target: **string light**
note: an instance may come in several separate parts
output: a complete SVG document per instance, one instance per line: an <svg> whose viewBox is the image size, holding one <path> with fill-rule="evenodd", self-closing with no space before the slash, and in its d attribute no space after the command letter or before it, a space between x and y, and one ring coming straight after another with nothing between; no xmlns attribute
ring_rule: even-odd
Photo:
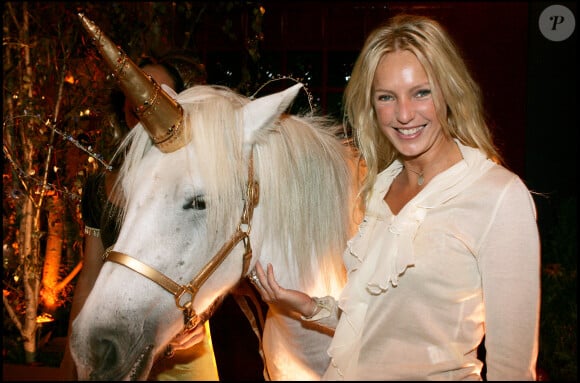
<svg viewBox="0 0 580 383"><path fill-rule="evenodd" d="M102 155L93 151L90 147L85 147L77 140L72 136L63 132L52 126L50 127L56 133L62 137L66 140L74 144L78 148L97 160L104 166L106 170L110 171L114 168L104 160Z"/></svg>
<svg viewBox="0 0 580 383"><path fill-rule="evenodd" d="M51 121L48 119L42 124L52 130L66 140L72 143L78 148L89 155L89 156L94 158L98 161L104 166L107 171L111 171L113 167L105 161L102 155L93 151L90 147L86 147L83 145L71 135L65 133L54 127ZM28 115L25 110L25 115L16 116L12 118L14 120L20 117L41 119L37 116ZM88 116L90 113L90 109L86 109L85 111L81 111L80 115ZM44 134L44 130L40 129L40 132ZM5 147L4 149L5 153L6 151Z"/></svg>
<svg viewBox="0 0 580 383"><path fill-rule="evenodd" d="M311 114L314 113L314 109L313 96L306 85L301 78L295 78L291 76L284 75L280 75L267 81L254 92L249 98L253 100L260 91L269 84L276 81L291 80L297 83L301 83L303 86L302 88L307 96L307 98L310 109Z"/></svg>
<svg viewBox="0 0 580 383"><path fill-rule="evenodd" d="M24 180L29 180L29 183L37 187L43 187L45 190L54 191L63 195L74 201L81 201L81 195L69 191L65 189L61 189L54 185L50 183L43 184L43 180L33 176L36 172L32 171L28 174L16 164L7 150L6 147L2 147L6 158L11 165L13 169L17 172L19 177ZM11 196L15 199L19 199L22 194L20 190L15 189L10 192ZM39 194L39 190L35 190L35 194Z"/></svg>

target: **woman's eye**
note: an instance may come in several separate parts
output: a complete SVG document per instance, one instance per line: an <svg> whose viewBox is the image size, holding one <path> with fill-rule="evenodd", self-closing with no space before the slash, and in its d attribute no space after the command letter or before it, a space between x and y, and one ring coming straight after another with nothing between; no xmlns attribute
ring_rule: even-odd
<svg viewBox="0 0 580 383"><path fill-rule="evenodd" d="M390 95L380 95L377 97L379 101L388 101L393 100L393 97Z"/></svg>
<svg viewBox="0 0 580 383"><path fill-rule="evenodd" d="M203 210L207 207L206 206L205 200L203 196L195 196L187 201L182 208L187 209Z"/></svg>
<svg viewBox="0 0 580 383"><path fill-rule="evenodd" d="M429 89L422 89L424 90L419 90L416 95L419 98L423 98L429 96L431 94L431 90Z"/></svg>

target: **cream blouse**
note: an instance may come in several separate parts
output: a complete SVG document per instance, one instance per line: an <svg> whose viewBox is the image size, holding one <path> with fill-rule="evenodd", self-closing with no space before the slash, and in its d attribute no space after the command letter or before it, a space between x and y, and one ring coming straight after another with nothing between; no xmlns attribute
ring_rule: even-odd
<svg viewBox="0 0 580 383"><path fill-rule="evenodd" d="M393 180L402 169L402 164L397 161L379 174L357 235L349 241L344 257L348 273L348 281L338 301L342 313L329 349L331 364L322 379L329 380L479 380L483 363L477 359L477 349L485 334L487 380L534 380L538 352L540 297L540 244L534 203L529 191L517 175L485 158L479 150L458 143L464 159L438 175L395 216L383 199Z"/></svg>

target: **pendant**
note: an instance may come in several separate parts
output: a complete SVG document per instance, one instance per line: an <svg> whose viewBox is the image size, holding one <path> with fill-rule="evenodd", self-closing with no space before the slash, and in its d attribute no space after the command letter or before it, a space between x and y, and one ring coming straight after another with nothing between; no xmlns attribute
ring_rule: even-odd
<svg viewBox="0 0 580 383"><path fill-rule="evenodd" d="M418 178L418 184L419 186L423 185L424 181L424 179L423 174L420 174Z"/></svg>

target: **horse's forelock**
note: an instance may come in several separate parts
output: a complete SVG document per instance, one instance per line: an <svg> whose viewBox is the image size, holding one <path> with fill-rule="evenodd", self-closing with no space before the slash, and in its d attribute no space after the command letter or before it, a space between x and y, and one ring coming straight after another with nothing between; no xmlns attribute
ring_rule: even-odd
<svg viewBox="0 0 580 383"><path fill-rule="evenodd" d="M230 236L235 228L240 218L243 204L242 198L244 191L247 168L243 156L243 129L241 125L240 106L248 100L226 88L214 87L197 87L192 91L194 103L188 104L189 97L187 93L183 94L183 103L189 127L192 131L193 140L191 144L202 165L199 170L204 183L206 198L209 203L208 216L208 233L216 236L211 239L223 243L223 235Z"/></svg>

